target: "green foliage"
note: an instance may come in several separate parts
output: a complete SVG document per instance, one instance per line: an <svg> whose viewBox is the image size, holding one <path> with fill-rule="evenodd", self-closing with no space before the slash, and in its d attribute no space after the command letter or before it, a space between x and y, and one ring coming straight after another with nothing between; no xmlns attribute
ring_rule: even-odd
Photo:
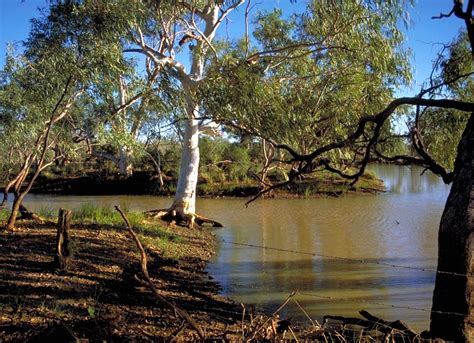
<svg viewBox="0 0 474 343"><path fill-rule="evenodd" d="M85 204L73 212L73 221L80 223L93 223L115 225L121 223L121 218L119 214L115 211L109 208L101 207L96 207L90 204Z"/></svg>
<svg viewBox="0 0 474 343"><path fill-rule="evenodd" d="M127 217L134 230L138 235L140 239L144 244L155 248L161 250L166 257L178 258L184 254L180 245L182 242L182 237L172 232L163 230L157 223L147 221L142 212L126 211ZM98 207L88 204L84 204L80 209L73 211L73 222L81 224L88 224L93 223L97 224L117 226L117 230L124 225L123 220L119 214L110 208ZM95 313L95 309L90 307L87 311L92 318Z"/></svg>
<svg viewBox="0 0 474 343"><path fill-rule="evenodd" d="M185 251L183 251L183 244L182 246L183 239L182 237L172 232L167 231L158 229L155 227L147 226L143 226L137 230L138 236L140 240L144 245L161 251L165 257L172 258L179 258L185 255Z"/></svg>
<svg viewBox="0 0 474 343"><path fill-rule="evenodd" d="M208 81L203 83L199 94L207 111L220 121L236 126L249 133L291 146L300 154L307 154L318 146L339 140L350 132L361 116L368 113L375 113L383 108L392 95L394 87L409 82L410 77L406 53L401 49L402 35L398 29L396 15L383 16L390 10L401 11L400 2L380 3L376 6L370 6L371 2L349 1L340 2L326 1L312 1L305 13L284 19L280 10L257 15L255 35L256 43L251 51L264 50L247 62L239 51L237 41L227 52L228 58L221 63L210 68L208 72ZM346 158L345 152L338 152L339 158Z"/></svg>
<svg viewBox="0 0 474 343"><path fill-rule="evenodd" d="M288 17L279 8L269 12L259 12L255 18L250 45L240 36L233 42L222 38L214 44L216 55L198 38L181 44L191 19L201 26L203 21L190 13L189 7L175 2L135 1L52 0L49 9L41 18L35 20L23 55L10 55L0 81L0 134L8 134L8 144L0 147L0 157L9 162L4 174L19 168L19 157L10 157L13 150L23 155L33 137L38 137L67 80L72 80L67 96L80 89L84 91L73 107L67 121L54 129L55 146L70 161L85 159L88 154L75 148L92 149L116 163L121 152L126 152L135 164L144 163L151 148L160 150L161 169L166 176L177 178L181 148L174 136L165 132L164 127L173 127L179 136L182 129L186 100L200 104L204 115L229 126L228 131L240 140L244 131L251 140L245 148L231 140L201 138L202 179L208 182L244 181L260 168L263 159L258 145L251 137L262 137L293 146L300 154L308 153L318 146L339 140L351 130L361 115L378 111L392 96L393 88L409 81L409 70L405 51L401 49L402 36L396 22L404 15L405 1L309 1L306 12ZM183 86L180 72L170 61L186 56L185 49L189 49L191 61L207 56L204 78L195 82L191 91ZM150 47L161 41L160 64L148 55L144 60L129 57L133 47L144 47L137 42L142 36ZM106 210L84 210L78 218L115 222L117 218ZM352 159L354 152L340 149L325 156L337 161ZM128 99L140 94L139 99L122 110L121 92ZM206 1L192 1L194 7L199 8L209 5ZM277 171L272 171L274 177L284 177ZM48 151L48 159L53 158L53 151ZM171 38L171 30L177 37Z"/></svg>
<svg viewBox="0 0 474 343"><path fill-rule="evenodd" d="M93 320L96 316L96 309L93 307L89 306L87 309L87 310L89 317L91 317Z"/></svg>
<svg viewBox="0 0 474 343"><path fill-rule="evenodd" d="M259 163L258 156L251 156L252 151L238 143L232 142L222 138L217 138L213 139L206 137L202 137L200 144L200 153L201 157L200 174L202 179L209 183L232 181L242 181L250 177L252 167Z"/></svg>
<svg viewBox="0 0 474 343"><path fill-rule="evenodd" d="M0 221L5 221L9 218L10 214L10 211L4 208L0 208Z"/></svg>

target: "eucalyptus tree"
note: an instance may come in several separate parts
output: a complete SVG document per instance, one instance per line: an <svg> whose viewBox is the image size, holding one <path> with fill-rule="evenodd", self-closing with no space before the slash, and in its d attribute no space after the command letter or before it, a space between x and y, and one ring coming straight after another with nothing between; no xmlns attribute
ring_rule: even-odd
<svg viewBox="0 0 474 343"><path fill-rule="evenodd" d="M186 115L184 126L183 142L179 176L176 193L171 207L164 211L158 211L157 217L170 217L179 221L184 220L188 226L192 226L196 217L196 210L195 206L199 164L199 134L208 128L201 119L200 103L195 94L200 84L205 77L205 62L214 63L219 57L213 44L218 30L230 13L243 4L243 0L237 1L201 1L158 3L142 3L141 14L131 31L131 42L134 46L127 48L125 52L144 54L156 70L169 73L180 83L184 98ZM181 60L182 51L185 46L189 48L190 66L186 68L186 63Z"/></svg>
<svg viewBox="0 0 474 343"><path fill-rule="evenodd" d="M114 74L116 80L126 71L123 65L127 57L139 54L143 56L137 67L152 83L161 73L180 85L186 116L183 121L184 130L182 155L177 189L173 204L166 213L193 225L195 214L196 187L199 163L198 139L200 132L213 129L212 125L208 125L200 119L199 102L195 95L198 86L205 76L205 64L219 58L213 42L219 29L231 12L244 3L244 0L236 1L128 1L58 0L51 3L49 16L40 24L36 26L35 41L53 43L48 46L53 61L61 56L78 55L80 59L76 66L84 73L81 82L89 84L95 81L100 82L102 71L106 74ZM135 98L126 99L124 83L120 82L118 91L111 95L121 98L117 106L121 112L124 103ZM116 125L122 120L117 115L114 126L124 133L124 124ZM57 70L63 75L67 75L64 66ZM109 65L103 70L94 63L99 61L102 66ZM107 81L115 78L107 75ZM189 54L184 51L189 48ZM32 43L33 50L36 43Z"/></svg>
<svg viewBox="0 0 474 343"><path fill-rule="evenodd" d="M474 32L474 1L470 0L466 4L459 0L454 0L451 13L439 15L438 19L454 15L465 21L470 45L470 51L457 44L450 48L448 53L440 59L442 67L440 77L432 78L430 84L419 92L418 96L392 99L386 106L369 108L367 113L347 125L341 134L319 144L308 153L303 152L293 142L273 140L274 147L285 150L288 156L287 162L296 166L288 181L267 187L261 193L295 180L298 176L310 173L319 168L326 169L355 182L363 173L373 153L377 153L377 147L384 137L384 131L390 123L390 119L399 111L401 116L410 112L407 108L416 108L409 138L413 146L414 155L387 157L390 159L412 164L419 164L441 176L446 183L453 183L441 220L438 241L438 263L431 315L430 333L426 333L428 337L442 338L449 341L470 342L474 341L474 261L473 257L474 245L473 195L474 189L474 106L472 89ZM346 150L354 156L354 170L347 170L330 154ZM224 106L228 106L230 111L241 103L254 104L245 93L240 93L239 101L235 102L222 97ZM444 165L433 156L438 153L440 159L447 155L439 150L450 150L456 157L453 164L445 158ZM454 145L449 142L457 142L457 153L453 152ZM452 135L449 139L443 138L446 134ZM443 143L437 145L436 139Z"/></svg>
<svg viewBox="0 0 474 343"><path fill-rule="evenodd" d="M331 127L335 123L340 132L333 130L330 134L321 129L322 139L330 139L342 134L345 127L355 120L360 110L373 106L390 92L386 84L397 82L406 76L403 53L394 51L398 48L401 36L395 24L405 2L363 1L336 2L332 1L311 1L305 14L293 18L285 23L274 13L260 16L257 21L260 29L255 32L256 44L250 45L249 36L245 37L242 55L236 69L246 84L232 84L218 95L228 91L236 98L251 98L262 110L259 116L251 116L245 105L228 111L223 106L219 111L219 102L214 101L214 109L209 104L213 102L215 94L204 92L206 80L220 85L233 81L231 76L221 79L214 76L231 61L218 36L218 31L232 12L246 1L132 1L68 1L70 13L65 14L59 22L65 24L68 16L83 29L85 36L97 42L115 42L114 51L120 49L123 54L118 59L139 54L144 56L138 67L150 77L163 73L180 85L186 117L183 121L183 145L177 189L171 208L157 212L157 216L179 220L191 226L196 216L195 200L199 165L199 134L216 128L208 122L217 119L223 123L275 131L282 136L288 136L288 143L298 140L301 151L307 151L314 143L307 139L309 130L314 130L320 121ZM252 82L263 73L269 81L265 84L257 82L261 89L252 89ZM300 131L294 134L286 128L290 125L299 126ZM312 116L302 116L308 106L316 113ZM319 95L311 91L314 86L319 88ZM350 67L355 76L351 79L348 75ZM339 97L330 97L340 89ZM355 95L364 95L362 102ZM288 103L282 99L292 99Z"/></svg>
<svg viewBox="0 0 474 343"><path fill-rule="evenodd" d="M453 170L456 154L454 153L469 118L464 113L450 109L426 108L420 111L415 111L409 119L412 141L414 133L416 139L413 143L423 144L424 148L436 161L446 169ZM445 84L444 87L437 88L426 94L431 97L449 97L469 102L474 102L474 79L468 75L472 73L472 63L470 53L469 40L466 31L461 31L450 44L444 47L435 61L431 78L425 87L429 88L434 84Z"/></svg>
<svg viewBox="0 0 474 343"><path fill-rule="evenodd" d="M102 41L115 41L115 47L121 50L123 56L143 55L141 67L152 80L157 74L165 74L179 84L183 97L186 116L183 121L184 131L180 173L175 198L170 208L159 215L170 214L192 226L195 214L196 187L199 163L199 154L198 139L200 132L209 129L208 125L200 119L199 102L195 95L198 86L205 77L205 64L213 62L218 56L213 42L219 29L231 12L241 5L245 1L171 1L167 2L159 1L66 1L70 6L70 13L63 14L61 22L65 24L65 19L69 17L80 21L79 27L87 27L85 33L95 31L95 35L92 39L99 44Z"/></svg>
<svg viewBox="0 0 474 343"><path fill-rule="evenodd" d="M380 154L375 147L375 153L387 160L420 165L440 176L446 184L452 184L441 220L438 238L438 263L431 315L430 337L441 338L450 341L473 341L474 337L473 311L474 305L473 289L474 279L473 250L474 224L472 211L473 205L474 118L474 72L469 35L464 31L459 34L450 45L445 46L434 62L433 73L424 88L412 103L414 111L408 115L409 131L407 136L413 151L408 155L399 154L388 156ZM473 1L470 1L465 12L462 7L462 3L456 2L452 12L460 5L456 12L463 19L470 16L468 31L474 29L472 18ZM407 99L397 99L401 104Z"/></svg>
<svg viewBox="0 0 474 343"><path fill-rule="evenodd" d="M51 147L61 141L60 137L64 128L55 131L56 125L69 114L72 106L77 98L83 91L74 81L72 76L66 74L54 76L53 69L57 66L43 60L31 62L28 59L10 70L5 84L1 84L0 97L3 101L0 110L3 121L3 127L6 134L3 137L10 149L20 156L20 164L15 177L7 183L6 188L14 186L14 199L10 216L7 225L7 230L13 230L18 212L21 208L23 199L29 191L40 172L52 164L55 157L50 156ZM25 188L22 187L29 174L31 170L32 172ZM44 84L47 79L48 85Z"/></svg>
<svg viewBox="0 0 474 343"><path fill-rule="evenodd" d="M200 89L203 105L208 115L219 122L239 129L270 142L290 147L299 154L308 154L319 146L339 140L346 135L363 114L383 108L385 102L391 98L396 87L409 81L410 76L406 53L401 47L402 35L396 24L405 7L396 2L385 3L353 1L336 2L332 1L311 1L303 13L284 18L281 10L258 14L255 21L254 39L245 39L237 41L226 49L226 57L220 65L210 65L207 80ZM357 151L341 147L326 152L324 157L338 164L354 161ZM280 163L281 157L276 159L276 163Z"/></svg>
<svg viewBox="0 0 474 343"><path fill-rule="evenodd" d="M321 169L325 169L356 182L363 173L373 154L380 154L379 145L389 137L391 119L396 115L410 115L410 108L415 108L410 127L411 132L403 138L411 141L414 155L392 156L387 159L421 165L439 175L448 183L453 183L440 224L438 265L431 317L430 336L448 340L470 342L474 340L474 278L474 228L473 221L474 109L472 82L474 25L474 1L454 0L451 13L439 15L439 19L454 15L465 21L468 40L463 44L459 39L438 61L440 72L417 96L394 99L389 87L396 86L396 71L392 68L392 76L374 83L375 102L363 102L364 95L355 88L346 95L337 91L346 89L345 83L334 85L326 95L328 102L321 113L330 113L336 125L325 140L325 116L313 126L309 125L308 135L313 135L316 144L306 151L297 140L306 126L300 127L291 120L292 111L285 112L287 103L295 104L290 92L272 79L274 75L268 71L277 64L273 58L268 61L262 58L288 52L288 49L268 47L268 54L247 55L244 61L235 49L229 63L216 68L214 81L203 88L208 112L212 113L223 122L264 137L276 147L286 152L286 162L294 167L288 180L275 185L267 185L260 195L276 187L286 185L301 176ZM356 15L352 21L354 10L349 10L349 2L324 2L314 2L315 9L321 4L323 12L330 4L341 10L331 10L335 22L348 17L351 29L357 31ZM287 32L292 28L271 17L270 31L278 30L280 40L288 40ZM363 28L369 32L376 26L379 32L391 32L383 25L396 26L396 19L389 20L390 16L381 16L380 26L375 25ZM308 54L317 66L335 51L328 49ZM317 97L326 84L315 82L313 102L325 104ZM366 46L362 53L385 48L375 40ZM385 70L368 63L361 75L371 76L373 70ZM286 124L280 128L272 113L278 113ZM347 163L341 163L341 154L349 157L351 169L347 168ZM305 106L303 113L310 119L312 106ZM340 33L333 24L328 24L328 32ZM380 66L387 66L384 59L384 54L379 54ZM370 2L353 2L357 6L370 6ZM227 78L231 87L216 81ZM316 21L321 29L325 28L324 21ZM350 51L350 45L343 45L345 54ZM345 59L355 63L348 53ZM313 76L311 72L305 71L302 75ZM349 43L347 36L340 44ZM311 97L311 92L303 93L307 98ZM329 62L324 70L331 71ZM318 12L317 18L325 17ZM356 69L356 77L361 73ZM295 138L290 138L293 130ZM453 152L457 144L457 153Z"/></svg>
<svg viewBox="0 0 474 343"><path fill-rule="evenodd" d="M474 1L470 0L464 10L462 2L455 1L452 13L465 20L467 30L459 34L450 45L446 46L435 61L433 74L426 89L421 92L425 97L435 99L455 99L471 106L461 111L455 107L441 108L436 106L428 107L417 106L411 122L410 135L412 145L419 163L441 176L446 183L453 183L441 219L438 237L438 263L431 316L430 332L432 337L439 337L447 340L470 342L474 340L474 223L473 216L474 200L473 196L474 186L474 56L473 52L474 40Z"/></svg>
<svg viewBox="0 0 474 343"><path fill-rule="evenodd" d="M72 142L73 132L79 111L74 106L83 94L90 92L90 82L97 78L111 78L124 71L122 60L117 58L116 51L104 43L100 46L89 37L85 37L83 32L73 20L63 21L63 15L70 10L70 2L55 4L45 17L34 20L29 39L25 42L25 51L18 56L10 56L3 73L0 95L2 99L0 111L3 121L3 130L7 133L6 142L12 142L18 147L21 158L20 166L14 182L14 190L15 196L10 217L7 224L7 229L12 230L24 198L31 189L35 180L41 172L61 156L52 154L52 148L59 143L65 145Z"/></svg>

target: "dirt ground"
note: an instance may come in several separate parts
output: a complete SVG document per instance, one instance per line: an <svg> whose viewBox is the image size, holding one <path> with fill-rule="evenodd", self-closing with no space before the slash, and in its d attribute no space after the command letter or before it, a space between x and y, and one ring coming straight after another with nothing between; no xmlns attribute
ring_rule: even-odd
<svg viewBox="0 0 474 343"><path fill-rule="evenodd" d="M198 338L196 332L185 326L185 322L171 310L158 303L150 292L134 279L134 275L141 276L138 251L124 229L95 225L75 225L71 226L72 256L69 270L65 273L56 273L53 266L56 232L55 223L41 225L23 222L14 233L0 233L0 342L21 341L42 341L61 342L82 340L87 341L137 341L173 338L189 339ZM154 283L162 295L190 314L205 331L207 337L231 335L240 329L236 324L241 316L241 307L218 295L219 287L203 270L214 248L214 242L209 231L172 228L183 238L184 256L178 260L164 258L162 252L150 248L146 249L149 259L148 269Z"/></svg>

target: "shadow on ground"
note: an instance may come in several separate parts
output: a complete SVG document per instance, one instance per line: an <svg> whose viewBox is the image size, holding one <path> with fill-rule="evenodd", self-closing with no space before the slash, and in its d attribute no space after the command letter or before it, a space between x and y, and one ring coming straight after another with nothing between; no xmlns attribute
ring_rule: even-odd
<svg viewBox="0 0 474 343"><path fill-rule="evenodd" d="M15 233L0 233L0 341L76 341L83 338L92 341L112 341L153 340L157 338L174 337L183 325L183 321L172 312L159 304L148 290L140 286L134 277L141 274L137 253L132 242L122 229L103 229L97 225L75 225L71 228L72 258L67 273L56 273L53 265L56 231L54 223L42 225L23 223ZM185 238L182 244L189 245L189 254L177 260L165 258L159 250L148 249L150 275L163 296L191 314L208 333L225 331L228 326L237 322L241 314L240 307L217 295L220 287L205 273L206 257L210 255L209 233L189 230L181 233ZM189 338L195 338L193 330L188 330Z"/></svg>

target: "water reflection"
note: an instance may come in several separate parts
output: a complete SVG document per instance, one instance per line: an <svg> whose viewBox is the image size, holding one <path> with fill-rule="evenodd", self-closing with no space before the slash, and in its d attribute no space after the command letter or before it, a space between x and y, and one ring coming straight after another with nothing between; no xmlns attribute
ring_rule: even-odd
<svg viewBox="0 0 474 343"><path fill-rule="evenodd" d="M373 196L352 196L338 199L274 200L262 200L239 212L238 216L226 217L226 229L218 231L218 237L226 242L235 242L344 258L363 259L367 261L435 269L436 263L437 245L436 240L439 221L449 189L435 176L429 173L421 174L423 169L380 165L370 167L387 185L389 193ZM391 268L374 263L363 264L330 258L321 258L293 252L235 245L223 242L215 260L209 267L209 271L222 283L225 293L244 303L254 303L270 311L276 309L293 289L300 289L298 300L313 317L320 320L326 314L356 316L359 309L366 309L388 320L402 319L418 330L427 328L432 291L434 284L434 273L407 269ZM287 309L286 315L304 319L302 312L294 305ZM400 307L420 308L415 311Z"/></svg>
<svg viewBox="0 0 474 343"><path fill-rule="evenodd" d="M399 167L383 164L373 164L369 166L369 170L375 173L380 178L384 180L386 189L390 192L403 193L437 192L442 188L449 189L443 182L441 178L430 172L424 170L423 168L411 166L399 166Z"/></svg>

